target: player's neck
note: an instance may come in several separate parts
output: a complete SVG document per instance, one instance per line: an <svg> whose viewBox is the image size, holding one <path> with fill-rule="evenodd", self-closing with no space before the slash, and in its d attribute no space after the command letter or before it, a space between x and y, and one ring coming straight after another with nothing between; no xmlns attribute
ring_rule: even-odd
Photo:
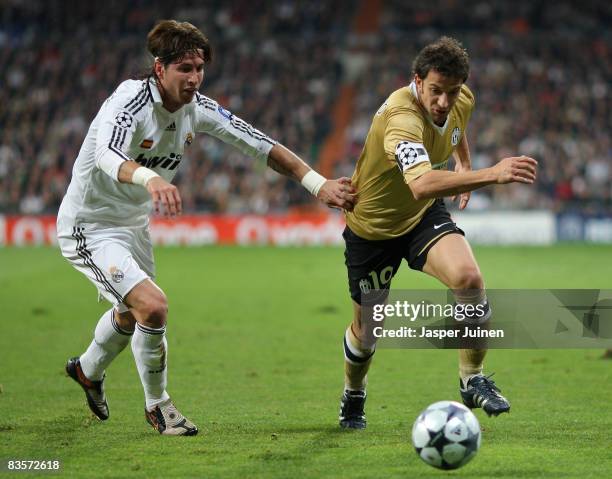
<svg viewBox="0 0 612 479"><path fill-rule="evenodd" d="M173 101L167 93L163 87L163 86L159 80L156 80L156 85L160 94L162 101L162 105L164 109L170 113L173 113L179 110L183 105L183 103Z"/></svg>
<svg viewBox="0 0 612 479"><path fill-rule="evenodd" d="M418 88L415 88L416 95L418 104L421 109L430 120L433 124L439 127L443 127L446 123L446 117L441 123L439 122L434 121L433 117L431 115L427 110L421 100L420 94Z"/></svg>

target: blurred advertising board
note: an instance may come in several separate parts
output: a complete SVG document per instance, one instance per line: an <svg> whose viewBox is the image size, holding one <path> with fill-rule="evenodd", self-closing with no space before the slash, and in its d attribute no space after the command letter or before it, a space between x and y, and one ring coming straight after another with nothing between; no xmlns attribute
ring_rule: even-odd
<svg viewBox="0 0 612 479"><path fill-rule="evenodd" d="M345 223L342 215L334 212L258 216L254 215L185 215L173 221L154 217L151 221L151 234L154 244L199 246L212 244L263 245L290 246L343 245L342 234ZM546 211L503 211L499 212L454 212L452 217L465 232L468 239L472 244L506 245L519 244L546 245L561 241L584 241L602 243L612 243L612 217L591 217L579 215L555 215ZM26 216L0 215L0 245L56 245L55 216Z"/></svg>
<svg viewBox="0 0 612 479"><path fill-rule="evenodd" d="M574 213L564 213L557 216L556 226L557 232L557 237L559 241L583 241L597 243L612 243L612 218L604 216L590 216Z"/></svg>

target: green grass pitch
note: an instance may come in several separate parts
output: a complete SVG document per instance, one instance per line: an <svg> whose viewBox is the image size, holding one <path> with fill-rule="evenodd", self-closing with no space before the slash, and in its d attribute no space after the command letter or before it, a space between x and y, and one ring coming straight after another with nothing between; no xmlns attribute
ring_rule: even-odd
<svg viewBox="0 0 612 479"><path fill-rule="evenodd" d="M179 408L201 428L201 434L193 438L166 438L158 436L144 421L142 391L129 348L109 367L106 384L111 416L105 423L91 418L80 389L64 375L63 366L69 356L81 353L87 347L97 320L108 305L97 303L94 287L65 262L56 248L0 249L0 459L61 459L63 477L223 477L343 477L352 479L382 477L608 478L612 469L612 361L601 360L602 350L566 350L490 351L486 366L512 403L512 413L494 419L476 411L483 428L483 445L477 457L462 469L452 472L437 471L421 462L410 445L410 429L417 414L430 403L446 399L458 400L456 351L379 350L369 377L368 430L357 432L340 431L336 422L343 377L342 334L352 315L341 248L157 248L158 281L169 297L169 391ZM489 288L611 288L612 248L608 246L564 245L547 248L479 248L475 251ZM404 266L393 287L422 289L437 287L435 281Z"/></svg>

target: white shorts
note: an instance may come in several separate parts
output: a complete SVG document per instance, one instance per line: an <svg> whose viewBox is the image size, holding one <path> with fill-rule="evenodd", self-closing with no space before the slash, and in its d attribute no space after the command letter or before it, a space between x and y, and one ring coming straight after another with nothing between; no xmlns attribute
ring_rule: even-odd
<svg viewBox="0 0 612 479"><path fill-rule="evenodd" d="M144 228L117 227L111 228L82 223L77 226L63 226L58 229L58 243L64 256L75 268L86 276L98 289L99 294L118 308L119 312L125 312L130 308L124 303L124 299L131 290L138 284L147 279L153 280L155 276L155 269L152 245L148 229Z"/></svg>

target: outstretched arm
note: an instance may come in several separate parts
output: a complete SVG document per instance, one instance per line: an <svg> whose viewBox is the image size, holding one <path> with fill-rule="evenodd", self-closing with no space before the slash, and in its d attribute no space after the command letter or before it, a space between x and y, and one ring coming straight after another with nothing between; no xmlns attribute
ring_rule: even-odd
<svg viewBox="0 0 612 479"><path fill-rule="evenodd" d="M475 171L468 171L456 172L431 170L408 183L414 197L418 200L450 196L472 191L491 184L503 184L516 182L528 184L533 184L536 178L537 161L529 157L522 156L518 157L511 157L503 159L494 166Z"/></svg>
<svg viewBox="0 0 612 479"><path fill-rule="evenodd" d="M336 180L327 180L312 169L294 153L280 144L277 144L269 151L267 163L269 167L283 175L294 179L298 181L316 197L330 207L345 209L351 211L354 207L357 198L353 187L349 178L343 177Z"/></svg>
<svg viewBox="0 0 612 479"><path fill-rule="evenodd" d="M220 106L215 101L196 93L196 117L197 121L196 130L208 133L241 150L244 154L260 160L266 159L268 166L283 175L297 180L316 197L330 207L352 210L356 201L356 196L350 179L344 177L337 180L327 180L313 170L295 154L263 133Z"/></svg>

